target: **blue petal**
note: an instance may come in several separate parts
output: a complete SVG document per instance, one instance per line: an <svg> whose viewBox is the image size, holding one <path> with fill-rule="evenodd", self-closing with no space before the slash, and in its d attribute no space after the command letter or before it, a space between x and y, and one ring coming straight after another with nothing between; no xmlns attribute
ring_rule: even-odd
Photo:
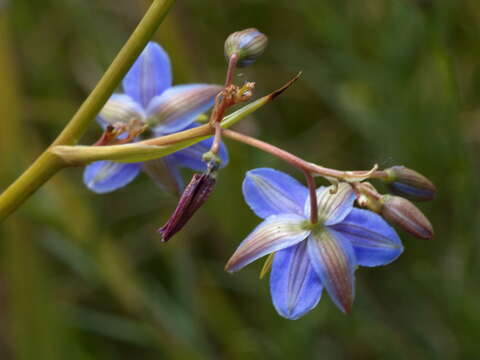
<svg viewBox="0 0 480 360"><path fill-rule="evenodd" d="M147 161L142 164L142 167L146 174L158 185L165 190L169 191L179 196L184 187L184 182L179 170L179 168L173 165L168 157Z"/></svg>
<svg viewBox="0 0 480 360"><path fill-rule="evenodd" d="M241 243L226 265L226 271L233 272L239 270L245 266L261 257L294 245L305 239L310 232L304 229L304 224L305 220L300 216L292 214L285 214L281 215L273 215L269 217L253 230L253 232Z"/></svg>
<svg viewBox="0 0 480 360"><path fill-rule="evenodd" d="M150 41L139 57L135 62L123 80L123 86L125 93L131 97L146 109L151 100L156 96L161 94L172 85L172 77L170 60L167 54L159 44Z"/></svg>
<svg viewBox="0 0 480 360"><path fill-rule="evenodd" d="M356 198L355 192L349 184L343 182L338 184L338 186L321 187L317 189L318 215L319 222L323 223L325 225L332 225L340 222L349 214L353 207L353 204ZM305 203L305 216L310 218L310 197L308 196Z"/></svg>
<svg viewBox="0 0 480 360"><path fill-rule="evenodd" d="M400 239L395 230L390 226L378 215L370 211L354 208L346 218L342 222L331 227L333 229L346 240L350 241L354 248L357 261L358 264L364 266L374 266L385 265L395 260L403 251L403 247Z"/></svg>
<svg viewBox="0 0 480 360"><path fill-rule="evenodd" d="M175 86L168 89L159 96L155 97L150 103L147 110L147 114L149 118L149 123L158 124L155 128L154 132L164 134L176 132L182 130L186 127L194 122L197 117L212 107L215 97L222 89L220 85L197 84Z"/></svg>
<svg viewBox="0 0 480 360"><path fill-rule="evenodd" d="M127 124L135 120L143 121L145 117L143 109L140 105L129 96L124 94L113 94L104 106L98 115L97 119L100 125L104 128L108 125Z"/></svg>
<svg viewBox="0 0 480 360"><path fill-rule="evenodd" d="M140 170L140 165L135 163L131 164L126 164L108 161L98 161L86 166L84 173L83 180L87 187L91 190L97 193L108 193L124 186L131 182L138 174Z"/></svg>
<svg viewBox="0 0 480 360"><path fill-rule="evenodd" d="M407 184L399 182L393 182L387 185L392 193L402 196L408 197L414 200L420 201L425 200L430 200L434 198L436 191L429 189L424 189L420 188Z"/></svg>
<svg viewBox="0 0 480 360"><path fill-rule="evenodd" d="M312 266L307 251L307 242L303 241L298 244L275 253L274 257L270 279L270 289L273 303L278 313L285 318L293 320L298 319L316 306L321 298L322 289L322 285L320 280Z"/></svg>
<svg viewBox="0 0 480 360"><path fill-rule="evenodd" d="M260 168L247 171L243 184L243 193L245 200L252 210L261 218L265 218L271 215L286 213L304 215L303 207L308 195L308 190L296 180L283 172L268 168Z"/></svg>
<svg viewBox="0 0 480 360"><path fill-rule="evenodd" d="M324 228L312 232L308 239L308 252L310 260L317 274L332 300L339 309L344 312L350 312L354 297L354 273L356 265L355 255L351 244L340 237L335 236L334 232Z"/></svg>
<svg viewBox="0 0 480 360"><path fill-rule="evenodd" d="M173 166L189 168L195 171L206 171L206 163L202 159L203 154L209 151L211 147L213 140L212 138L209 138L191 146L187 148L178 151L172 154L165 157ZM227 165L229 160L228 153L226 146L222 143L219 149L219 153L218 154L221 160L221 168Z"/></svg>

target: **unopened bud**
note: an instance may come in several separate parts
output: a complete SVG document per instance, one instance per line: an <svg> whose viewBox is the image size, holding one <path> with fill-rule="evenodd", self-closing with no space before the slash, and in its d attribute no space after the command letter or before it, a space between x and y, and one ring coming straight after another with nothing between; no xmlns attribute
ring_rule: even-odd
<svg viewBox="0 0 480 360"><path fill-rule="evenodd" d="M383 204L381 211L382 216L388 221L415 236L424 239L429 239L433 237L433 229L431 224L422 212L412 203L408 200L401 197L389 195L383 195L380 200Z"/></svg>
<svg viewBox="0 0 480 360"><path fill-rule="evenodd" d="M419 201L429 201L434 199L436 195L436 187L431 181L421 174L411 169L401 166L395 166L385 170L388 176L387 180L389 189L392 193L400 196L404 196L412 200Z"/></svg>
<svg viewBox="0 0 480 360"><path fill-rule="evenodd" d="M237 63L237 67L245 67L251 65L264 51L268 42L267 36L254 28L251 28L233 33L226 38L224 49L227 62L233 54L237 54L238 58Z"/></svg>
<svg viewBox="0 0 480 360"><path fill-rule="evenodd" d="M206 201L213 190L216 182L215 173L217 165L213 165L204 173L200 174L196 172L182 194L175 210L165 225L158 230L162 237L162 241L166 242L174 235L183 228L193 215Z"/></svg>

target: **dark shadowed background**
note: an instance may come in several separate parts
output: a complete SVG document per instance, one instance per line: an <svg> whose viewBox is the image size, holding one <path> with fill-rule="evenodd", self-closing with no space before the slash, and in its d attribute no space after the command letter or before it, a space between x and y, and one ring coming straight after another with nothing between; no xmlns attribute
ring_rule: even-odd
<svg viewBox="0 0 480 360"><path fill-rule="evenodd" d="M401 233L406 250L396 262L384 268L362 268L357 273L356 300L352 315L344 316L325 295L317 308L299 321L287 321L277 315L270 301L267 279L258 280L261 261L235 275L225 274L223 266L240 241L260 222L242 200L241 183L247 169L269 166L285 170L298 178L300 174L273 157L236 143L228 142L232 162L220 174L218 187L206 207L199 212L185 230L167 244L161 244L155 229L163 224L175 206L175 198L158 189L144 174L127 188L102 197L89 192L82 183L82 169L67 169L54 178L0 227L0 358L25 360L238 359L473 359L480 358L479 166L480 128L480 2L476 0L296 0L179 0L155 37L172 57L175 84L191 82L223 83L225 68L223 41L230 32L254 26L268 35L271 41L265 54L253 67L242 70L237 82L256 80L258 97L280 86L301 69L303 78L277 100L238 125L238 129L274 143L313 162L341 169L367 169L377 162L382 167L402 164L418 170L434 181L439 191L436 201L419 205L435 226L435 239L426 242ZM150 2L137 0L0 0L0 189L5 188L56 136L92 88L141 17ZM82 143L92 143L100 134L94 122Z"/></svg>

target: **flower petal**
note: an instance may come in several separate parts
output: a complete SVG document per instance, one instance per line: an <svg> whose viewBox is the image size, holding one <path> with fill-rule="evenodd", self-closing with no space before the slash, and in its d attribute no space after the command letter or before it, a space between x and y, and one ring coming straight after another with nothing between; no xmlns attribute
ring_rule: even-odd
<svg viewBox="0 0 480 360"><path fill-rule="evenodd" d="M155 96L159 95L172 85L172 77L170 60L167 54L161 46L154 42L149 42L139 57L135 62L123 80L123 86L125 93L136 101L145 108Z"/></svg>
<svg viewBox="0 0 480 360"><path fill-rule="evenodd" d="M188 85L181 85L172 87L166 90L159 96L154 97L148 106L147 113L149 123L158 124L154 129L155 133L167 134L182 130L187 126L194 122L197 117L209 109L213 105L215 97L222 89L220 85L198 84L190 84Z"/></svg>
<svg viewBox="0 0 480 360"><path fill-rule="evenodd" d="M184 182L179 170L176 166L173 165L168 157L163 157L165 158L156 159L144 162L142 165L143 169L150 178L158 185L164 189L176 195L180 195L182 190L184 187Z"/></svg>
<svg viewBox="0 0 480 360"><path fill-rule="evenodd" d="M356 263L355 255L351 244L340 237L336 237L333 232L329 231L326 227L317 231L312 232L308 239L308 253L313 266L323 285L338 308L344 312L350 312L354 297L354 274Z"/></svg>
<svg viewBox="0 0 480 360"><path fill-rule="evenodd" d="M265 218L271 215L286 213L291 213L303 216L303 205L308 195L308 190L296 180L285 173L269 168L257 168L247 172L243 184L243 193L245 200L252 210L261 218Z"/></svg>
<svg viewBox="0 0 480 360"><path fill-rule="evenodd" d="M91 190L97 193L108 193L124 186L131 182L138 174L140 170L140 165L135 163L130 164L126 164L108 161L98 161L86 166L84 173L83 180L87 187Z"/></svg>
<svg viewBox="0 0 480 360"><path fill-rule="evenodd" d="M367 266L374 266L385 265L395 260L403 251L403 247L400 238L392 227L380 216L368 210L358 209L354 208L346 218L341 222L331 227L335 232L353 245L358 265Z"/></svg>
<svg viewBox="0 0 480 360"><path fill-rule="evenodd" d="M308 237L309 231L302 228L304 218L300 216L292 214L284 214L282 215L273 215L269 217L253 230L253 231L239 246L225 267L227 271L232 272L237 271L252 262L263 256L296 244Z"/></svg>
<svg viewBox="0 0 480 360"><path fill-rule="evenodd" d="M188 168L197 171L206 171L206 163L202 160L203 154L209 151L211 147L213 140L212 138L209 138L191 146L184 149L178 151L172 154L165 157L173 166ZM221 167L227 166L229 158L227 149L225 145L221 142L218 155L221 161Z"/></svg>
<svg viewBox="0 0 480 360"><path fill-rule="evenodd" d="M317 188L318 214L319 221L325 225L332 225L341 222L349 213L352 209L356 196L352 188L349 184L343 182L339 183L335 193L330 193L336 188L333 186ZM305 204L305 215L310 218L310 197L307 197Z"/></svg>
<svg viewBox="0 0 480 360"><path fill-rule="evenodd" d="M321 281L312 266L307 251L307 242L303 241L298 244L282 250L276 253L274 257L270 279L270 289L273 303L278 313L285 318L293 320L299 318L315 307L318 303L321 297L322 287Z"/></svg>
<svg viewBox="0 0 480 360"><path fill-rule="evenodd" d="M135 120L143 121L145 115L142 107L128 95L122 94L113 94L104 106L98 115L98 121L104 129L107 125L127 124Z"/></svg>

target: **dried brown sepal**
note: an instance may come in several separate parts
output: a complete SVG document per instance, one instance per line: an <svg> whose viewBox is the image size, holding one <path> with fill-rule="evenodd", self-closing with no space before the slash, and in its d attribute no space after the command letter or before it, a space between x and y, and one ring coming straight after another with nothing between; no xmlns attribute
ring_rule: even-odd
<svg viewBox="0 0 480 360"><path fill-rule="evenodd" d="M161 235L163 243L167 241L184 227L194 214L205 202L214 188L216 181L214 172L209 169L207 172L200 174L198 173L194 174L190 182L187 186L182 194L175 210L166 223L158 231Z"/></svg>

